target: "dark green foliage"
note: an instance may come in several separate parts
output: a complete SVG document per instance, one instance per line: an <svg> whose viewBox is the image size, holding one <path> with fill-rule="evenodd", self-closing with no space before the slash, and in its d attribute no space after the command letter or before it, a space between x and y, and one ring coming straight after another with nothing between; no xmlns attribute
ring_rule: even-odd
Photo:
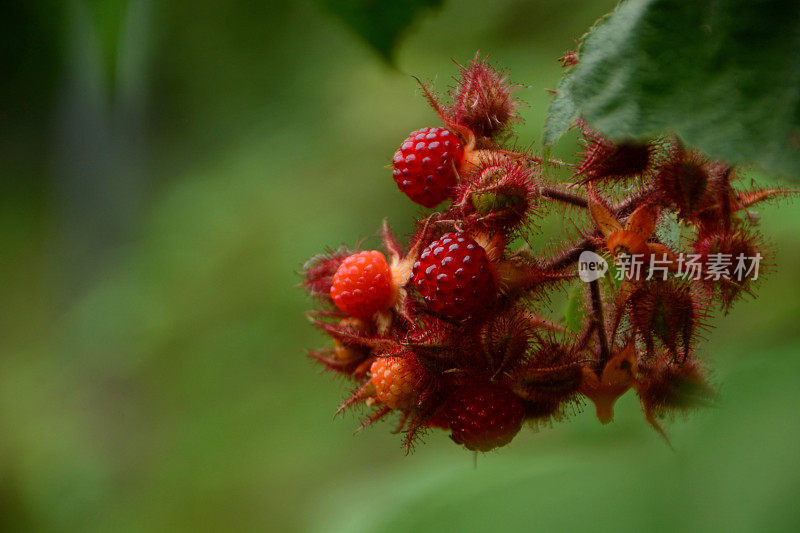
<svg viewBox="0 0 800 533"><path fill-rule="evenodd" d="M441 0L317 0L315 1L343 21L347 27L365 41L386 61L392 62L395 49L401 36L413 22L431 8L437 8L443 4Z"/></svg>
<svg viewBox="0 0 800 533"><path fill-rule="evenodd" d="M642 138L660 131L675 131L689 145L696 146L713 157L732 162L755 162L772 172L794 176L800 173L800 63L797 59L800 46L800 3L777 0L755 2L747 0L631 0L623 3L584 38L579 53L579 63L566 75L551 106L545 130L545 142L553 143L580 114L592 126L613 139Z"/></svg>

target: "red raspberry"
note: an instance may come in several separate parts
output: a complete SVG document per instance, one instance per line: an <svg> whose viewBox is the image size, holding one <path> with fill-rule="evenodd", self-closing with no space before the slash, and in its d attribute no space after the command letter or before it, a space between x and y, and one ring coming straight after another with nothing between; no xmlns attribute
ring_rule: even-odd
<svg viewBox="0 0 800 533"><path fill-rule="evenodd" d="M426 247L413 267L414 285L431 311L456 319L464 318L487 306L496 296L496 285L490 262L484 249L466 234L456 232L446 234Z"/></svg>
<svg viewBox="0 0 800 533"><path fill-rule="evenodd" d="M450 196L457 181L454 165L458 166L463 158L463 145L455 134L445 128L436 127L434 128L423 128L411 133L394 156L393 161L394 168L393 177L399 188L413 201L429 208L434 207Z"/></svg>
<svg viewBox="0 0 800 533"><path fill-rule="evenodd" d="M371 381L375 388L378 399L390 408L395 409L405 410L413 406L417 397L417 379L413 363L406 357L382 357L373 362L370 370L372 374Z"/></svg>
<svg viewBox="0 0 800 533"><path fill-rule="evenodd" d="M434 428L438 428L446 430L450 429L448 421L445 415L444 409L442 408L437 411L429 418L425 424L426 427Z"/></svg>
<svg viewBox="0 0 800 533"><path fill-rule="evenodd" d="M343 261L334 275L330 291L331 297L338 308L352 316L367 319L377 312L389 308L392 303L391 270L383 254L378 251L365 251L350 256Z"/></svg>
<svg viewBox="0 0 800 533"><path fill-rule="evenodd" d="M485 452L508 444L520 430L525 413L521 400L510 390L500 385L492 383L478 383L466 385L454 391L445 405L445 415L452 431L451 438L458 444L462 444L469 450Z"/></svg>

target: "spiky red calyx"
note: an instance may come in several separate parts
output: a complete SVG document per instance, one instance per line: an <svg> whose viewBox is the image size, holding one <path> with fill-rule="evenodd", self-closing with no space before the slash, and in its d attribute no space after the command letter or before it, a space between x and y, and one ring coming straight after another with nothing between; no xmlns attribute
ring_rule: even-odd
<svg viewBox="0 0 800 533"><path fill-rule="evenodd" d="M702 263L707 266L712 262L714 254L726 254L732 257L733 262L723 269L726 276L737 281L744 282L748 277L739 278L736 272L736 258L741 255L745 259L754 257L762 252L762 246L757 236L742 230L730 232L721 232L703 235L694 243L694 251L701 256Z"/></svg>
<svg viewBox="0 0 800 533"><path fill-rule="evenodd" d="M459 319L465 318L487 308L496 298L497 286L489 259L485 250L474 240L464 233L455 232L445 234L426 247L413 267L413 284L431 311L450 318Z"/></svg>
<svg viewBox="0 0 800 533"><path fill-rule="evenodd" d="M496 230L500 231L513 228L524 221L530 216L539 193L540 182L537 172L522 160L503 157L495 157L483 162L477 170L475 177L459 187L457 196L458 206L462 214L467 216L489 231Z"/></svg>
<svg viewBox="0 0 800 533"><path fill-rule="evenodd" d="M659 191L665 201L674 205L677 209L680 217L684 219L691 219L704 210L715 204L714 183L720 168L718 164L696 151L681 148L671 162L663 167L656 177L655 181Z"/></svg>
<svg viewBox="0 0 800 533"><path fill-rule="evenodd" d="M335 273L344 260L353 253L343 246L334 251L332 250L322 254L315 255L304 264L301 273L303 278L302 285L308 291L309 295L324 301L330 302L331 292L331 287Z"/></svg>
<svg viewBox="0 0 800 533"><path fill-rule="evenodd" d="M452 432L450 437L457 443L463 445L469 450L486 452L509 443L520 430L525 413L524 407L520 399L508 389L498 384L490 383L470 383L457 388L451 395L445 405L445 416Z"/></svg>
<svg viewBox="0 0 800 533"><path fill-rule="evenodd" d="M699 255L702 266L702 280L714 288L724 309L728 309L731 305L763 272L763 260L766 254L766 250L758 234L741 230L724 231L701 235L694 244L694 252Z"/></svg>
<svg viewBox="0 0 800 533"><path fill-rule="evenodd" d="M679 357L683 360L687 357L704 314L698 297L692 293L690 284L671 280L639 284L631 293L628 299L631 311L630 318L635 330L644 341L650 355L654 351L654 337L659 339L667 348L672 357Z"/></svg>
<svg viewBox="0 0 800 533"><path fill-rule="evenodd" d="M418 376L419 372L418 365L412 360L411 356L405 357L382 357L377 359L372 363L370 371L372 375L371 380L379 400L392 409L407 410L413 406L418 396L419 381Z"/></svg>
<svg viewBox="0 0 800 533"><path fill-rule="evenodd" d="M592 129L584 123L582 127L584 150L581 161L577 167L575 173L581 183L627 183L634 180L644 183L656 178L675 161L681 152L681 144L677 138L669 136L661 136L645 141L626 141L614 142Z"/></svg>
<svg viewBox="0 0 800 533"><path fill-rule="evenodd" d="M675 362L668 353L660 353L653 359L639 368L639 374L635 387L647 422L663 437L668 440L660 421L709 405L716 396L715 390L709 383L705 371L697 361L691 359L680 363Z"/></svg>
<svg viewBox="0 0 800 533"><path fill-rule="evenodd" d="M391 269L382 253L378 251L365 251L347 257L341 264L334 275L330 290L330 294L337 307L349 315L360 318L368 319L377 312L384 310L391 306L393 297Z"/></svg>
<svg viewBox="0 0 800 533"><path fill-rule="evenodd" d="M521 86L509 82L507 75L493 67L477 56L466 65L461 67L455 90L451 93L452 105L445 110L447 120L471 130L478 139L495 137L503 132L511 122L520 119L517 110L522 104L512 95Z"/></svg>
<svg viewBox="0 0 800 533"><path fill-rule="evenodd" d="M510 382L515 384L514 391L524 399L540 406L552 406L556 408L573 397L580 387L582 379L582 369L575 356L568 347L556 342L538 339L523 362L508 372Z"/></svg>
<svg viewBox="0 0 800 533"><path fill-rule="evenodd" d="M426 127L411 133L395 154L393 160L393 178L402 192L415 202L429 208L434 207L452 195L457 181L456 169L460 166L464 153L463 145L457 136L446 128L438 127Z"/></svg>
<svg viewBox="0 0 800 533"><path fill-rule="evenodd" d="M659 354L655 359L639 369L640 377L637 382L636 389L648 417L659 418L664 418L676 413L685 412L706 404L714 397L714 390L709 384L703 369L697 361L691 359L681 363L673 361L669 354Z"/></svg>
<svg viewBox="0 0 800 533"><path fill-rule="evenodd" d="M644 174L651 163L653 152L651 147L648 143L634 142L626 142L616 143L611 141L584 124L582 130L585 148L581 162L577 168L575 174L581 176L581 182L591 182L603 180L618 181L626 181Z"/></svg>

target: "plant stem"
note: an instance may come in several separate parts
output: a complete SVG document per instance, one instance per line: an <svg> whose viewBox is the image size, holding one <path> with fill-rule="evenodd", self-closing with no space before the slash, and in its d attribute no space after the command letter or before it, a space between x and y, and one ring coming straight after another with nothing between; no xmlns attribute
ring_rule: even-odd
<svg viewBox="0 0 800 533"><path fill-rule="evenodd" d="M584 239L571 248L562 252L554 258L545 266L545 270L559 270L564 268L577 261L578 261L580 254L584 251L589 250L591 251L595 249L595 245L588 239Z"/></svg>
<svg viewBox="0 0 800 533"><path fill-rule="evenodd" d="M543 186L539 188L539 193L543 196L558 201L579 207L586 208L588 207L588 203L585 197L577 194L550 187Z"/></svg>
<svg viewBox="0 0 800 533"><path fill-rule="evenodd" d="M603 312L601 294L598 280L590 281L589 285L591 300L591 306L592 318L597 332L600 350L600 357L599 361L600 371L604 368L611 356L608 341Z"/></svg>
<svg viewBox="0 0 800 533"><path fill-rule="evenodd" d="M585 326L582 332L573 346L575 351L580 351L584 349L587 345L595 328L595 324L593 320Z"/></svg>
<svg viewBox="0 0 800 533"><path fill-rule="evenodd" d="M652 188L647 188L633 194L612 208L617 217L621 219L626 217L632 213L644 201L654 196L657 192Z"/></svg>
<svg viewBox="0 0 800 533"><path fill-rule="evenodd" d="M537 163L548 165L551 165L563 167L574 167L574 165L559 159L551 158L546 159L541 156L536 155L532 155L527 158Z"/></svg>

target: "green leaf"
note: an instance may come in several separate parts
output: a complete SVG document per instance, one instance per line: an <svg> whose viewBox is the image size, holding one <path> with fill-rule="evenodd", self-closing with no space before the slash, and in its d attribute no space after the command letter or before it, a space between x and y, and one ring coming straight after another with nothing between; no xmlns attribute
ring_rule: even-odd
<svg viewBox="0 0 800 533"><path fill-rule="evenodd" d="M570 76L565 76L560 83L555 96L549 107L545 122L543 137L543 143L546 145L551 145L555 143L562 134L568 130L571 126L579 117L579 111L574 102L571 91L572 79Z"/></svg>
<svg viewBox="0 0 800 533"><path fill-rule="evenodd" d="M384 59L388 62L392 62L394 50L403 32L420 16L428 10L441 6L443 0L316 0L322 7L340 19L356 34L364 40Z"/></svg>
<svg viewBox="0 0 800 533"><path fill-rule="evenodd" d="M615 11L591 31L581 44L578 63L566 76L551 106L545 137L551 143L569 126L566 119L576 110L594 127L613 139L640 138L664 131L676 132L689 144L698 147L710 155L733 163L754 162L777 174L800 176L800 3L771 0L756 2L748 0L630 0L621 4Z"/></svg>

